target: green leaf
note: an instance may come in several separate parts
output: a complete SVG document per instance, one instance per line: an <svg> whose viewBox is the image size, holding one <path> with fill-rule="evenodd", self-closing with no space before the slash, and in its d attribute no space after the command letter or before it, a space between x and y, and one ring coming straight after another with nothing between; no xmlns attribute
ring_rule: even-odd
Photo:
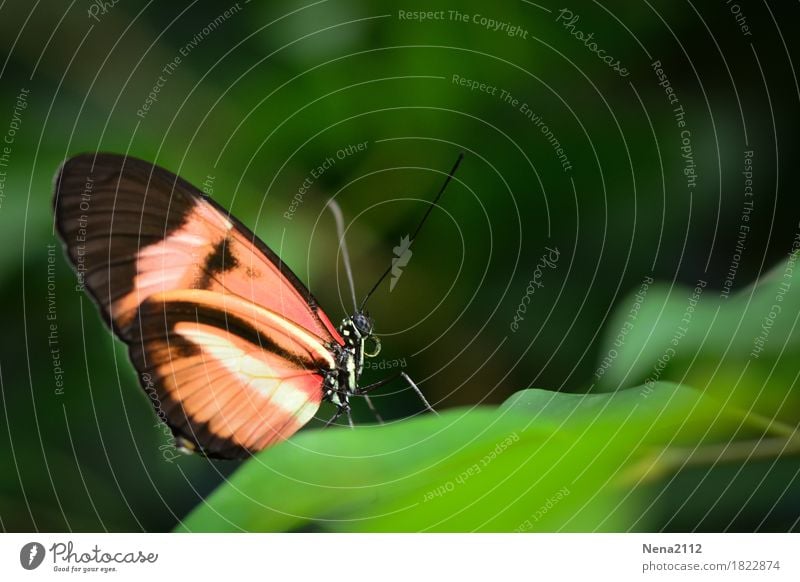
<svg viewBox="0 0 800 582"><path fill-rule="evenodd" d="M616 531L660 526L651 501L661 496L649 486L690 467L721 467L800 455L800 445L795 428L799 409L795 384L800 344L796 323L800 309L800 285L791 285L795 255L758 284L730 298L700 284L694 289L651 286L635 312L624 302L611 324L606 353L613 353L612 363L603 369L596 386L604 393L569 394L533 389L516 393L500 407L477 407L380 426L363 426L353 430L310 430L256 456L187 517L180 531L278 531L301 530L360 531ZM780 317L770 318L765 342L756 341L777 304Z"/></svg>
<svg viewBox="0 0 800 582"><path fill-rule="evenodd" d="M535 390L520 391L500 407L476 407L398 422L391 425L305 431L287 442L256 455L187 517L179 531L278 531L301 530L362 531L617 531L648 526L641 522L636 493L631 491L631 480L645 476L652 466L642 467L643 459L658 464L653 452L667 445L693 446L728 441L734 433L761 436L765 426L748 415L721 407L718 403L692 389L671 384L657 384L647 389L632 389L613 394L577 395Z"/></svg>
<svg viewBox="0 0 800 582"><path fill-rule="evenodd" d="M797 254L791 254L785 262L777 266L755 284L733 295L698 284L695 288L652 285L638 304L635 294L622 302L609 324L596 375L595 390L611 391L656 381L674 381L706 391L723 401L795 425L800 421L800 391L797 387L800 364L800 279L795 273Z"/></svg>

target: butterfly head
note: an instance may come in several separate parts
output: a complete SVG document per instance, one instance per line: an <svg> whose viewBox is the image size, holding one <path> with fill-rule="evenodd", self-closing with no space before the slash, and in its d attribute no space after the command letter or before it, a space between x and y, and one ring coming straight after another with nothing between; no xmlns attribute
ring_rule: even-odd
<svg viewBox="0 0 800 582"><path fill-rule="evenodd" d="M345 339L346 343L354 347L358 346L366 357L376 357L380 351L381 346L379 338L373 333L373 322L369 315L366 311L360 310L351 317L344 320L340 330ZM368 341L372 346L367 347Z"/></svg>
<svg viewBox="0 0 800 582"><path fill-rule="evenodd" d="M362 337L368 337L372 335L373 329L373 321L365 311L358 311L352 318L352 322L359 332Z"/></svg>
<svg viewBox="0 0 800 582"><path fill-rule="evenodd" d="M365 357L375 357L380 353L381 345L379 338L373 333L373 321L365 311L359 311L353 318L354 325L358 328L362 336L365 345L363 349ZM366 345L367 340L371 342L372 346L368 349Z"/></svg>

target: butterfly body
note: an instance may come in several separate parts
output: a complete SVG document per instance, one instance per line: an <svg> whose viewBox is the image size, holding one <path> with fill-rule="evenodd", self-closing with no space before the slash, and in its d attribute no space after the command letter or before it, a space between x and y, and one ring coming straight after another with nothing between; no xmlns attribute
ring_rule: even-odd
<svg viewBox="0 0 800 582"><path fill-rule="evenodd" d="M350 405L349 400L350 396L357 395L363 392L359 387L359 380L363 370L365 357L376 357L380 350L380 344L377 337L373 335L373 325L371 320L365 313L358 311L351 317L344 320L338 330L344 341L344 345L333 344L329 347L335 355L336 369L327 375L324 384L325 390L323 398L337 406L339 414L349 412ZM367 351L365 343L369 340L373 340L375 344L373 351Z"/></svg>

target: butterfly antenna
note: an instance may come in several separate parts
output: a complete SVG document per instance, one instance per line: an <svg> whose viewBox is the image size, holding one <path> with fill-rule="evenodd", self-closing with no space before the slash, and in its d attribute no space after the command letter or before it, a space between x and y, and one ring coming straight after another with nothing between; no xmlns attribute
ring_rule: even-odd
<svg viewBox="0 0 800 582"><path fill-rule="evenodd" d="M426 221L442 196L464 157L463 152L458 155L457 159L448 174L436 196L430 204L426 212L409 240L409 247L414 242ZM386 270L381 276L366 296L361 305L360 311L363 311L368 300L377 289L384 279L391 273L393 267L391 263Z"/></svg>
<svg viewBox="0 0 800 582"><path fill-rule="evenodd" d="M342 252L345 269L349 283L351 293L354 307L357 311L358 306L355 291L354 281L349 254L345 238L343 214L339 205L334 199L330 199L327 204L335 219L340 248Z"/></svg>

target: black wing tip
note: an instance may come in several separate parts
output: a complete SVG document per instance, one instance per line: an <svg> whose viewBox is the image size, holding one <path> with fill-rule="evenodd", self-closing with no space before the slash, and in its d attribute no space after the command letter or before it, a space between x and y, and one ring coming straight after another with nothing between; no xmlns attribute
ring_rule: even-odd
<svg viewBox="0 0 800 582"><path fill-rule="evenodd" d="M122 166L125 164L144 164L148 166L153 166L155 165L134 156L112 152L97 151L93 152L84 152L73 155L67 158L60 164L56 174L56 181L68 171L72 171L74 167L88 166L90 168L94 168L98 166Z"/></svg>
<svg viewBox="0 0 800 582"><path fill-rule="evenodd" d="M76 172L79 168L87 166L91 168L101 161L105 160L107 162L112 159L124 160L126 159L133 159L121 154L106 152L83 152L64 159L59 166L54 176L53 183L53 208L57 211L59 207L61 185L65 177Z"/></svg>

